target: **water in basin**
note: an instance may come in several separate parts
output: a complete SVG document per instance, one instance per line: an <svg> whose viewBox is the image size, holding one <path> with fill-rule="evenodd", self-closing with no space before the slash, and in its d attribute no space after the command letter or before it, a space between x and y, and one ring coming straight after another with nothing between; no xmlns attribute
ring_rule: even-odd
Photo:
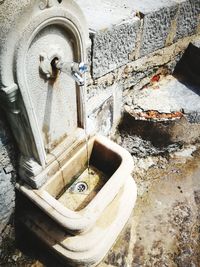
<svg viewBox="0 0 200 267"><path fill-rule="evenodd" d="M93 166L92 167L91 164L89 169L87 168L80 174L72 179L73 182L71 184L67 186L60 192L56 198L61 203L68 208L75 211L79 211L85 207L86 207L89 202L90 202L103 186L106 182L108 180L108 176L104 173Z"/></svg>

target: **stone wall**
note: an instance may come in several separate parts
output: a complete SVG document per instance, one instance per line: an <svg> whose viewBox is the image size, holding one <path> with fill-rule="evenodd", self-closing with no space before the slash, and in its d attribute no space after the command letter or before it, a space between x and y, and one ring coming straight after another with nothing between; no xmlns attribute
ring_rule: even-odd
<svg viewBox="0 0 200 267"><path fill-rule="evenodd" d="M185 0L179 1L173 0L161 1L153 0L149 1L143 0L137 0L133 1L127 0L122 3L119 0L114 3L107 1L97 1L91 4L90 0L86 1L76 0L83 10L88 21L90 30L91 46L88 51L88 56L91 68L88 77L87 105L88 107L89 129L91 125L97 131L104 134L112 134L121 117L123 110L123 104L129 101L130 91L140 89L147 85L155 74L160 74L165 75L173 72L176 63L181 57L190 42L199 39L200 27L200 0Z"/></svg>
<svg viewBox="0 0 200 267"><path fill-rule="evenodd" d="M16 173L15 169L16 161L16 149L14 148L14 144L12 136L7 124L4 112L0 108L0 234L2 238L1 232L2 233L5 227L11 218L14 211L15 203L15 195L14 186L16 178Z"/></svg>

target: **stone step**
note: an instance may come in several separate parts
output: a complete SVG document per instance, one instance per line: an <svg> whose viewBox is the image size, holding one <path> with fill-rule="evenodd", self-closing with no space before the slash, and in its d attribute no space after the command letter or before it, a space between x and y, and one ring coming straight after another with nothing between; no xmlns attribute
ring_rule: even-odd
<svg viewBox="0 0 200 267"><path fill-rule="evenodd" d="M200 123L200 88L197 87L190 84L185 84L181 82L174 77L170 75L158 82L152 82L152 84L140 90L133 92L131 105L126 106L126 110L136 118L141 120L162 121L172 120L179 119L184 116L187 117L188 121L192 123ZM156 77L154 75L153 79Z"/></svg>
<svg viewBox="0 0 200 267"><path fill-rule="evenodd" d="M144 56L157 50L174 43L179 39L191 35L196 34L198 30L198 17L200 13L200 0L163 0L159 1L155 0L127 0L123 1L115 0L114 2L110 0L98 0L94 1L86 0L76 0L82 9L86 17L91 33L90 37L92 43L91 48L88 54L91 61L91 73L93 78L96 79L133 60Z"/></svg>
<svg viewBox="0 0 200 267"><path fill-rule="evenodd" d="M144 140L151 142L157 149L156 153L160 151L163 152L167 150L157 148L169 146L175 143L181 145L194 143L200 140L200 81L199 76L200 50L197 45L190 44L175 69L175 77L171 75L164 77L161 75L154 75L152 78L150 83L140 90L132 90L131 94L127 97L124 117L119 128L121 132L122 139L121 144L133 154L134 149L136 153L140 146L144 147L149 145L139 140L140 145L135 149L135 147L138 142L137 136L142 138ZM150 150L154 153L155 149L153 148Z"/></svg>
<svg viewBox="0 0 200 267"><path fill-rule="evenodd" d="M190 123L200 123L200 73L199 69L200 59L200 49L197 44L190 43L180 60L175 67L174 76L170 75L163 77L160 75L154 75L151 80L149 85L145 86L142 90L134 90L131 97L131 102L129 101L130 106L126 107L126 110L132 114L138 119L149 120L162 121L178 119L181 119L183 116L187 118Z"/></svg>

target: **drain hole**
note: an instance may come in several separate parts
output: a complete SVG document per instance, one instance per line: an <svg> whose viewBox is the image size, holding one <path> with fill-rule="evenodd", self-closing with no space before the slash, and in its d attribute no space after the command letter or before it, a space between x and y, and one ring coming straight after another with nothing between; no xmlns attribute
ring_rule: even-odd
<svg viewBox="0 0 200 267"><path fill-rule="evenodd" d="M62 0L58 0L59 5L61 2L62 4Z"/></svg>
<svg viewBox="0 0 200 267"><path fill-rule="evenodd" d="M72 186L71 190L72 192L83 193L86 191L87 191L88 187L88 185L84 182L79 182L77 183L73 186Z"/></svg>

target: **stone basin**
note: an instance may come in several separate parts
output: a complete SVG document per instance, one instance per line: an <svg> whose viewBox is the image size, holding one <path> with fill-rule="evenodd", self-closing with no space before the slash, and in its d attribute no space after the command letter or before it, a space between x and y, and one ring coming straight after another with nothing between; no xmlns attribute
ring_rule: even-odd
<svg viewBox="0 0 200 267"><path fill-rule="evenodd" d="M24 226L30 231L45 245L50 248L55 255L59 255L59 260L66 266L82 267L86 266L94 267L100 262L115 242L127 221L135 204L137 194L136 185L132 177L128 176L124 185L115 198L106 208L103 212L101 217L97 220L94 226L86 232L74 235L67 234L63 228L58 226L55 222L38 209L31 209L32 213L30 214L24 210L24 214L21 218L21 222L24 230Z"/></svg>
<svg viewBox="0 0 200 267"><path fill-rule="evenodd" d="M22 192L38 206L50 217L60 225L71 232L83 232L92 227L105 209L109 205L119 192L122 186L125 184L127 177L129 177L133 170L133 161L131 155L124 149L107 138L102 136L95 136L88 141L88 154L86 144L82 144L76 151L56 173L39 189L33 189L27 185L17 185L18 189ZM87 153L89 157L90 174L88 176Z"/></svg>

